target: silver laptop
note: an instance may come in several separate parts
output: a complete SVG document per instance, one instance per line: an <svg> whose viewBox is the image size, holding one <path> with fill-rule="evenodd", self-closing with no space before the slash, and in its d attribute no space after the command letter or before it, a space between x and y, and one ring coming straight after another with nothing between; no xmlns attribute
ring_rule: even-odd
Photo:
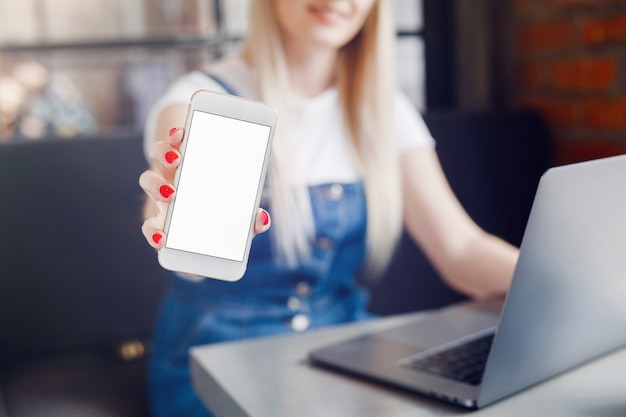
<svg viewBox="0 0 626 417"><path fill-rule="evenodd" d="M310 352L312 363L385 383L468 408L480 408L626 345L626 155L557 167L548 170L540 181L522 242L520 256L509 291L499 314L481 303L469 303L439 310L412 324L363 336Z"/></svg>

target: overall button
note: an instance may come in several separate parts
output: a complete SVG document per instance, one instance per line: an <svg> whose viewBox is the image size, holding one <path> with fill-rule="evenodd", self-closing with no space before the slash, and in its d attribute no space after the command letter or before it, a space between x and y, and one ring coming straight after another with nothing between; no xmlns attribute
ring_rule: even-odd
<svg viewBox="0 0 626 417"><path fill-rule="evenodd" d="M334 200L338 200L342 198L344 191L344 189L342 185L338 183L334 183L329 187L328 191L328 195L330 199Z"/></svg>
<svg viewBox="0 0 626 417"><path fill-rule="evenodd" d="M297 332L301 332L307 330L310 326L310 320L306 315L302 314L297 314L292 318L291 323L291 327Z"/></svg>
<svg viewBox="0 0 626 417"><path fill-rule="evenodd" d="M287 303L288 308L292 311L296 311L299 310L302 304L302 302L296 297L289 297Z"/></svg>
<svg viewBox="0 0 626 417"><path fill-rule="evenodd" d="M315 242L316 246L317 246L322 249L328 249L332 247L333 245L333 241L327 238L321 237L319 238L317 238Z"/></svg>
<svg viewBox="0 0 626 417"><path fill-rule="evenodd" d="M295 289L296 293L301 296L308 296L311 292L311 288L310 284L304 281L303 281L296 283Z"/></svg>

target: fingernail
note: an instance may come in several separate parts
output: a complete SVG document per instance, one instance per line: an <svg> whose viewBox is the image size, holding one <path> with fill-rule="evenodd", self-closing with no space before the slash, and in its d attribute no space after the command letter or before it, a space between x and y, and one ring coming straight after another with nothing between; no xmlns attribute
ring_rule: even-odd
<svg viewBox="0 0 626 417"><path fill-rule="evenodd" d="M153 239L154 243L158 245L159 243L163 237L164 236L159 233L154 233L152 236L152 241Z"/></svg>
<svg viewBox="0 0 626 417"><path fill-rule="evenodd" d="M168 151L167 153L166 151L165 157L166 161L170 164L177 160L179 156L176 152L172 151Z"/></svg>
<svg viewBox="0 0 626 417"><path fill-rule="evenodd" d="M167 198L173 194L174 193L174 189L167 185L162 185L159 190L160 190L161 195L166 198Z"/></svg>
<svg viewBox="0 0 626 417"><path fill-rule="evenodd" d="M262 214L262 223L265 227L266 226L269 224L269 217L268 213L264 210L263 209L261 216Z"/></svg>
<svg viewBox="0 0 626 417"><path fill-rule="evenodd" d="M178 130L178 128L174 127L176 128L172 128L169 132L169 136L173 136Z"/></svg>

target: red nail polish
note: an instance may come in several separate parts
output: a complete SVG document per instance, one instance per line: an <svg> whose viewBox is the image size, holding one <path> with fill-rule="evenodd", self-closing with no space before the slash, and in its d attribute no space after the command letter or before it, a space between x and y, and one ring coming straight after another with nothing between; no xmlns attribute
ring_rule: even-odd
<svg viewBox="0 0 626 417"><path fill-rule="evenodd" d="M162 185L159 190L160 190L161 195L166 198L167 198L173 194L174 193L174 189L167 185Z"/></svg>
<svg viewBox="0 0 626 417"><path fill-rule="evenodd" d="M269 224L269 216L267 212L266 211L262 211L262 223L265 227L266 226Z"/></svg>
<svg viewBox="0 0 626 417"><path fill-rule="evenodd" d="M154 243L158 245L159 243L163 237L164 236L159 233L154 233L152 236L152 241L153 239Z"/></svg>
<svg viewBox="0 0 626 417"><path fill-rule="evenodd" d="M165 157L166 161L171 164L172 163L176 160L177 160L179 156L178 155L176 152L172 151L168 151L167 153L166 151Z"/></svg>
<svg viewBox="0 0 626 417"><path fill-rule="evenodd" d="M173 136L178 130L178 128L172 128L169 133L169 136Z"/></svg>

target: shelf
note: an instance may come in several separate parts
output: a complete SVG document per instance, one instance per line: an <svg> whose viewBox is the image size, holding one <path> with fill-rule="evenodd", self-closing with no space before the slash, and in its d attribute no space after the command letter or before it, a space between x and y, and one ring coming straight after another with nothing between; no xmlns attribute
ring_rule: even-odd
<svg viewBox="0 0 626 417"><path fill-rule="evenodd" d="M188 49L211 48L217 48L225 42L234 42L240 39L217 36L211 37L158 37L135 39L123 39L92 41L68 42L61 42L22 44L18 43L12 44L0 44L0 53L39 52L77 50L95 50L129 48L167 48Z"/></svg>

